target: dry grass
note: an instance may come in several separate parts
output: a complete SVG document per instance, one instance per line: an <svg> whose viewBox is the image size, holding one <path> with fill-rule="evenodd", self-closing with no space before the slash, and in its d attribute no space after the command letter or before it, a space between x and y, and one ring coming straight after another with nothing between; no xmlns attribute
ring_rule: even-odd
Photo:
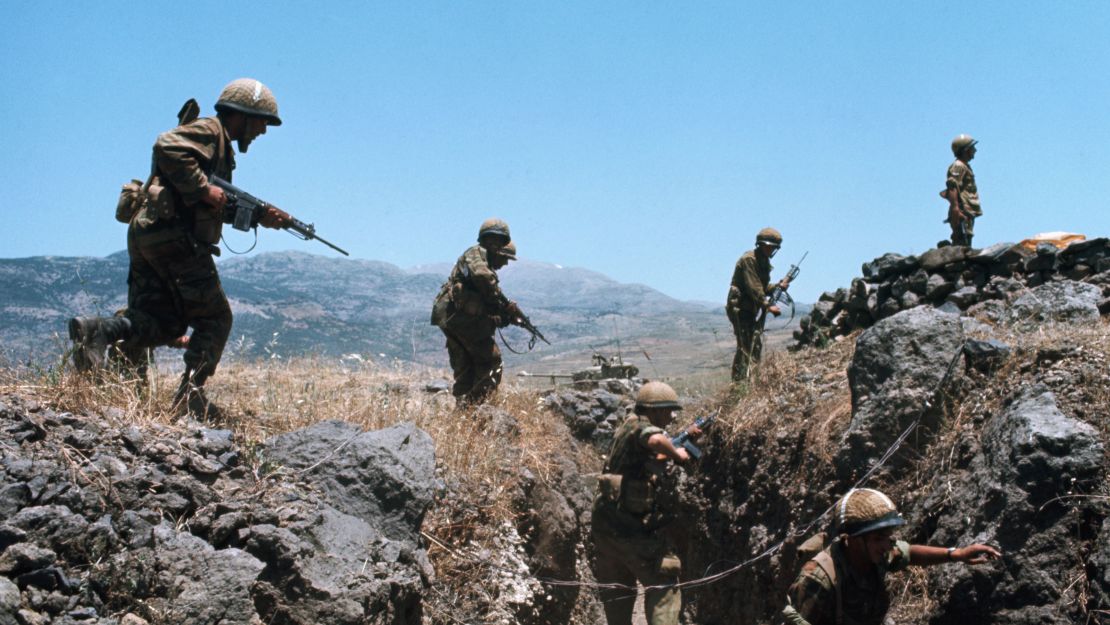
<svg viewBox="0 0 1110 625"><path fill-rule="evenodd" d="M425 383L450 376L447 371L401 364L346 363L328 358L225 363L207 385L208 396L229 414L228 420L216 426L232 430L244 448L252 448L269 437L329 419L343 420L371 431L409 420L428 433L435 442L437 475L449 487L428 512L422 531L429 540L429 555L438 573L427 603L431 613L480 616L489 604L488 577L495 573L475 555L487 550L495 553L516 516L512 500L523 467L542 483L549 479L554 448L566 446L566 431L553 415L539 405L537 394L507 381L491 405L504 410L515 418L520 435L511 441L489 433L489 411L456 411L450 394L424 392ZM20 393L59 410L88 415L113 426L175 426L179 423L168 410L178 380L178 366L158 366L148 387L109 372L94 380L61 366L29 369L0 368L0 393ZM263 476L267 470L253 466L255 476ZM250 453L250 460L261 465L264 460Z"/></svg>

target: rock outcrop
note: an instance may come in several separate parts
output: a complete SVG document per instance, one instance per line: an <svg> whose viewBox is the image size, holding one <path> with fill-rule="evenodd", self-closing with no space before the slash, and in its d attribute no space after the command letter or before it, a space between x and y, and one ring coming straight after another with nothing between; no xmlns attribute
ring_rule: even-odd
<svg viewBox="0 0 1110 625"><path fill-rule="evenodd" d="M992 320L1015 323L1074 322L1097 320L1100 314L1110 314L1110 239L1098 238L1071 244L1062 250L1046 242L1031 251L1020 245L1001 243L982 249L953 246L934 248L916 257L889 253L863 264L860 277L854 279L849 287L823 293L809 314L802 317L794 336L798 345L824 345L830 340L870 326L882 319L921 305L984 316Z"/></svg>
<svg viewBox="0 0 1110 625"><path fill-rule="evenodd" d="M229 431L200 428L112 428L93 415L72 415L9 396L0 398L0 427L6 441L0 451L0 622L102 625L157 623L223 624L363 624L416 625L421 623L421 597L432 573L419 534L420 523L434 490L434 451L428 436L408 423L377 432L362 432L346 424L329 422L276 438L263 448L263 464L249 467Z"/></svg>

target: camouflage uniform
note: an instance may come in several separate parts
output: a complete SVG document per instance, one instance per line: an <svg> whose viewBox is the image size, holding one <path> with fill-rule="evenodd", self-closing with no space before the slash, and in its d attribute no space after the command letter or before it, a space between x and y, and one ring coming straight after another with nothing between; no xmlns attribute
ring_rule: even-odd
<svg viewBox="0 0 1110 625"><path fill-rule="evenodd" d="M885 618L890 605L890 598L885 583L886 573L905 569L910 564L910 544L903 541L896 541L886 560L870 573L862 576L852 569L847 560L843 545L838 540L806 563L798 577L788 590L788 603L782 614L788 624L795 625L880 625L892 622Z"/></svg>
<svg viewBox="0 0 1110 625"><path fill-rule="evenodd" d="M750 249L742 255L736 264L726 304L726 311L733 327L737 342L737 347L732 366L732 380L741 380L747 377L750 365L759 361L761 357L762 340L761 336L766 314L766 297L774 289L770 282L771 266L769 257Z"/></svg>
<svg viewBox="0 0 1110 625"><path fill-rule="evenodd" d="M458 259L447 281L442 287L434 303L431 324L439 327L445 336L450 364L454 376L453 395L462 401L480 403L496 391L502 377L502 357L494 339L495 329L507 325L508 317L505 312L510 303L500 289L496 272L489 262L489 252L480 245L474 245L465 251Z"/></svg>
<svg viewBox="0 0 1110 625"><path fill-rule="evenodd" d="M964 217L964 221L960 224L951 223L952 231L951 241L953 245L970 245L974 230L974 222L976 218L982 215L974 174L969 164L957 158L948 168L946 186L947 190L957 192L959 208Z"/></svg>
<svg viewBox="0 0 1110 625"><path fill-rule="evenodd" d="M222 232L222 216L202 203L209 175L213 174L230 181L235 164L231 141L218 117L196 119L160 135L154 145L154 157L159 182L172 192L174 215L158 215L151 204L132 219L128 233L129 272L127 318L131 323L131 334L124 346L129 351L163 345L183 335L190 326L193 330L183 360L199 386L216 370L232 326L232 313L213 259Z"/></svg>
<svg viewBox="0 0 1110 625"><path fill-rule="evenodd" d="M674 584L679 581L681 563L671 550L665 531L672 518L666 499L674 497L673 486L665 477L666 461L659 461L647 446L648 438L665 431L651 424L646 417L633 416L626 420L615 433L609 459L599 480L599 492L594 501L591 532L595 548L593 568L597 582L603 584L620 584L634 588L637 581L645 587ZM649 625L677 625L681 606L681 590L677 587L645 591L644 606ZM636 594L625 589L602 589L600 593L608 625L631 625Z"/></svg>

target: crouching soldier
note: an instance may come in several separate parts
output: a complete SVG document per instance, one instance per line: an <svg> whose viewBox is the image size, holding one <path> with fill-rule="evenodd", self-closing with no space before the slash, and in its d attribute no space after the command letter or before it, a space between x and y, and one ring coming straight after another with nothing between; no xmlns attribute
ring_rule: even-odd
<svg viewBox="0 0 1110 625"><path fill-rule="evenodd" d="M524 316L519 307L502 293L496 271L516 258L508 224L499 219L488 219L480 226L477 244L467 249L458 259L448 279L442 287L433 305L431 323L439 327L444 334L454 381L452 392L460 406L483 403L494 394L502 379L502 356L493 338L497 328L507 326L512 319Z"/></svg>
<svg viewBox="0 0 1110 625"><path fill-rule="evenodd" d="M888 572L901 570L911 565L927 566L951 562L979 564L1001 557L1001 553L992 547L978 544L957 548L946 548L909 544L892 538L894 528L905 523L892 501L881 492L871 489L852 489L838 502L834 510L838 537L831 545L805 564L796 580L789 588L787 604L782 613L786 622L795 625L882 625L890 622L886 617L891 603L884 579Z"/></svg>
<svg viewBox="0 0 1110 625"><path fill-rule="evenodd" d="M675 391L663 382L650 382L642 386L637 396L634 414L618 428L603 473L599 478L599 491L594 501L592 519L592 536L595 548L594 574L598 584L618 584L628 588L603 588L600 592L608 625L631 625L636 592L632 590L638 582L645 587L644 608L649 625L677 625L681 606L681 592L678 586L681 564L667 536L675 510L664 502L674 499L673 486L664 476L668 461L685 463L690 457L683 447L676 448L664 429L671 423L675 411L681 409ZM702 432L695 425L686 430L694 438Z"/></svg>

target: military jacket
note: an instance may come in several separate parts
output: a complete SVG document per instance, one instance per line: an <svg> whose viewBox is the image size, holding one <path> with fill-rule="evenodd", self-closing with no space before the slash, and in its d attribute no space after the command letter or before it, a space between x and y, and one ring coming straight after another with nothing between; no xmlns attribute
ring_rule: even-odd
<svg viewBox="0 0 1110 625"><path fill-rule="evenodd" d="M226 131L218 117L205 117L181 125L160 135L154 145L154 160L158 177L162 184L173 189L176 217L176 222L191 232L197 240L209 244L218 244L222 231L223 215L211 211L202 201L208 186L208 176L214 174L230 182L235 164L233 147Z"/></svg>
<svg viewBox="0 0 1110 625"><path fill-rule="evenodd" d="M508 300L501 290L496 272L488 263L488 251L480 245L474 245L466 250L456 262L448 279L442 287L434 303L431 324L443 326L451 316L460 314L472 316L500 314L508 304Z"/></svg>
<svg viewBox="0 0 1110 625"><path fill-rule="evenodd" d="M976 217L982 215L974 174L969 164L957 159L949 167L947 173L946 188L957 190L960 208L967 213Z"/></svg>
<svg viewBox="0 0 1110 625"><path fill-rule="evenodd" d="M806 563L798 577L788 590L788 603L783 613L787 623L800 625L882 625L889 609L890 599L885 583L886 573L905 569L910 563L910 544L898 540L885 561L865 576L856 573L849 564L841 542L837 540L820 554ZM825 568L832 564L835 580L831 579Z"/></svg>
<svg viewBox="0 0 1110 625"><path fill-rule="evenodd" d="M666 434L663 429L653 425L646 417L631 416L616 431L608 460L599 479L599 491L594 503L594 529L623 535L636 534L650 534L668 524L672 519L675 502L672 482L666 474L667 461L656 459L656 453L648 448L648 440L656 434Z"/></svg>
<svg viewBox="0 0 1110 625"><path fill-rule="evenodd" d="M733 274L726 307L730 314L734 311L757 313L764 309L766 298L773 288L770 284L770 276L772 268L769 258L761 254L757 254L755 250L749 250L743 254L737 262Z"/></svg>

